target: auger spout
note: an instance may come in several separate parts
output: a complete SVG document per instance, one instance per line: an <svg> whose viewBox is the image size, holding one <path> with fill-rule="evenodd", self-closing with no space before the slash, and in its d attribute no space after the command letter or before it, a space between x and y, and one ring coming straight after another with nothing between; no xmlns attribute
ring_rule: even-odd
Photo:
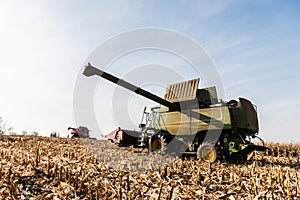
<svg viewBox="0 0 300 200"><path fill-rule="evenodd" d="M125 81L126 80L121 79L103 71L93 66L89 63L85 66L85 68L83 74L88 77L95 75L99 76L107 80L125 88L136 93L137 94L142 96L146 98L156 102L169 108L171 112L172 111L180 111L180 107L178 104L167 101L166 100L143 89Z"/></svg>

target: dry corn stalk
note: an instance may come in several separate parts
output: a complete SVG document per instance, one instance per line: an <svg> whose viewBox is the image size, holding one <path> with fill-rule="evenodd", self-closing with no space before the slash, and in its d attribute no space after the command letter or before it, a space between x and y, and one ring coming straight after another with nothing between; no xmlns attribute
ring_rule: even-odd
<svg viewBox="0 0 300 200"><path fill-rule="evenodd" d="M166 158L160 155L140 156L148 152L143 150L131 148L126 149L119 148L107 141L83 140L78 139L10 136L4 136L0 142L0 199L284 199L300 199L300 193L300 144L277 144L271 143L267 144L272 150L268 152L254 155L253 160L241 164L223 163L218 162L210 165L195 159L182 159L170 160L169 165L163 165ZM154 164L148 166L149 160ZM143 168L146 172L138 172ZM116 166L111 165L112 161Z"/></svg>

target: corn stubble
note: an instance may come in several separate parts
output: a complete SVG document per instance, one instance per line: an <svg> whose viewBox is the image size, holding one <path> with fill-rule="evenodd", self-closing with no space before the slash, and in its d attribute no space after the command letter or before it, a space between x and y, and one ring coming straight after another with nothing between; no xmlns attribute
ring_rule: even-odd
<svg viewBox="0 0 300 200"><path fill-rule="evenodd" d="M160 160L166 162L167 157L158 155L150 155L148 159L157 159L148 162L161 164L161 167L155 168L135 168L128 170L128 162L123 159L128 159L131 164L133 159L136 165L147 166L147 160L139 154L147 153L140 150L129 148L131 155L124 158L124 149L116 149L114 145L107 141L103 141L60 138L26 137L21 137L4 136L0 141L0 199L136 199L247 199L300 199L300 144L278 144L270 143L266 145L273 149L265 153L255 154L251 161L235 164L226 162L209 164L195 159L179 159L173 160L164 166ZM111 157L116 166L107 164ZM92 148L87 148L87 140ZM97 148L103 150L97 152Z"/></svg>

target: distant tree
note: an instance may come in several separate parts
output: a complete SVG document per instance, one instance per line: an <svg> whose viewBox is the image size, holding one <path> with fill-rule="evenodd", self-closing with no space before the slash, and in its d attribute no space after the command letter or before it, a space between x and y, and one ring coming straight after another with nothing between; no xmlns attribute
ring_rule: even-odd
<svg viewBox="0 0 300 200"><path fill-rule="evenodd" d="M27 135L27 131L22 131L22 135L24 136Z"/></svg>
<svg viewBox="0 0 300 200"><path fill-rule="evenodd" d="M52 137L60 137L60 136L59 132L55 131L54 131L49 135Z"/></svg>
<svg viewBox="0 0 300 200"><path fill-rule="evenodd" d="M2 119L2 117L0 117L0 134L4 134L11 128L13 127L9 127L9 125L7 121Z"/></svg>
<svg viewBox="0 0 300 200"><path fill-rule="evenodd" d="M35 132L35 131L30 134L33 136L38 136L38 132Z"/></svg>
<svg viewBox="0 0 300 200"><path fill-rule="evenodd" d="M15 132L13 127L9 127L11 128L8 128L8 134L11 135L17 135L17 133Z"/></svg>

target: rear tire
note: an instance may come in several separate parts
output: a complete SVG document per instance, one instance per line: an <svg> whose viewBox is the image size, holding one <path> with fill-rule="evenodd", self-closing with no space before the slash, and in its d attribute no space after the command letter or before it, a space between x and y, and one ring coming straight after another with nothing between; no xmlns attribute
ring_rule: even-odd
<svg viewBox="0 0 300 200"><path fill-rule="evenodd" d="M202 160L206 162L212 163L216 161L217 159L218 153L217 155L217 151L215 147L215 146L210 143L204 143L200 145L197 151L197 158Z"/></svg>

